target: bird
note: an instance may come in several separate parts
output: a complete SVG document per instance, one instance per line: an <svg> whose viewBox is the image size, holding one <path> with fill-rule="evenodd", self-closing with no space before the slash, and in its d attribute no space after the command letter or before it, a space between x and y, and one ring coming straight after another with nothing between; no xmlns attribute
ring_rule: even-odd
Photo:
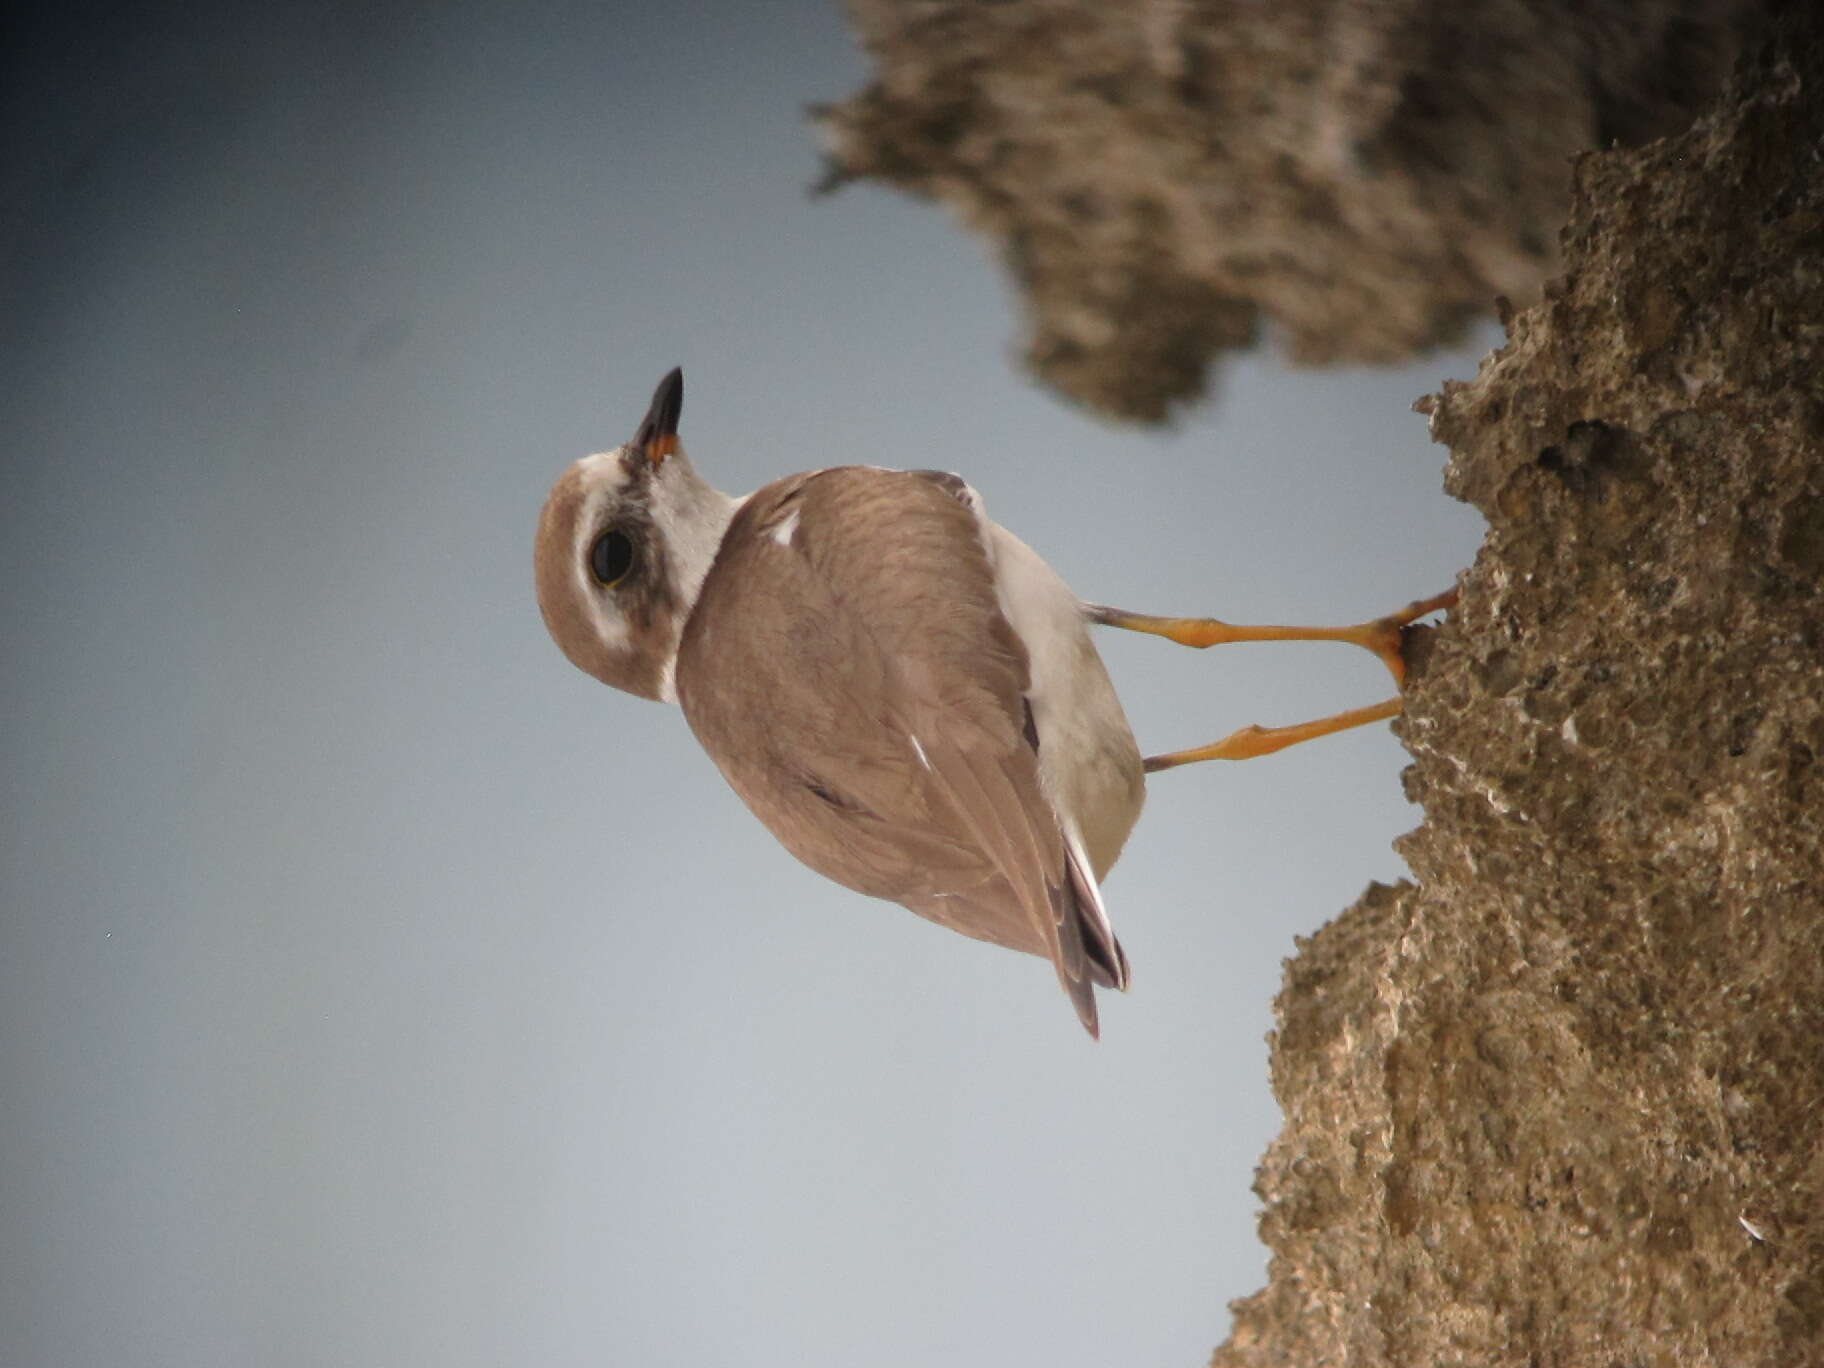
<svg viewBox="0 0 1824 1368"><path fill-rule="evenodd" d="M1144 759L1089 627L1125 627L1198 647L1239 640L1344 640L1375 650L1403 680L1405 627L1452 596L1417 602L1385 618L1347 628L1243 627L1212 618L1161 618L1083 602L1033 549L988 516L980 495L955 472L840 465L789 475L735 498L698 474L679 437L684 375L675 368L662 378L631 441L575 461L556 479L538 519L534 552L535 593L550 636L573 664L614 689L680 706L690 729L738 796L792 856L841 886L897 904L966 936L1047 958L1085 1030L1099 1036L1096 988L1127 989L1132 974L1100 890L1143 809L1147 774L1202 759L1243 758L1397 713L1399 699L1293 727L1245 728L1211 745Z"/></svg>

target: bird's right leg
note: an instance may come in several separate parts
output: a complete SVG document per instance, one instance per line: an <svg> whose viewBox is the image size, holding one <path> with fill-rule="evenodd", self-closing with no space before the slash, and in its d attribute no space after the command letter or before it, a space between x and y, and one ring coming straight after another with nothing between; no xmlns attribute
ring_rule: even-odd
<svg viewBox="0 0 1824 1368"><path fill-rule="evenodd" d="M1412 603L1394 613L1363 623L1337 628L1232 624L1215 618L1175 618L1138 614L1102 605L1084 604L1084 609L1091 622L1160 636L1184 645L1200 648L1237 642L1301 640L1346 642L1371 650L1385 662L1398 684L1403 684L1406 669L1403 654L1406 628L1424 615L1453 606L1458 596L1454 590Z"/></svg>

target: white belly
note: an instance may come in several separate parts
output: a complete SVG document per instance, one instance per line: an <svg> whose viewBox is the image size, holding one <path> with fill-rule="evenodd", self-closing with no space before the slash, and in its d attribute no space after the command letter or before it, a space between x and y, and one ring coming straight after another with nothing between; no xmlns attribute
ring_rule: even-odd
<svg viewBox="0 0 1824 1368"><path fill-rule="evenodd" d="M1139 815L1145 797L1142 760L1123 709L1089 634L1079 599L1052 568L1018 538L982 514L976 506L995 569L1001 610L1022 640L1029 655L1032 682L1029 695L1041 743L1038 755L1041 781L1068 834L1079 839L1099 881L1115 861Z"/></svg>

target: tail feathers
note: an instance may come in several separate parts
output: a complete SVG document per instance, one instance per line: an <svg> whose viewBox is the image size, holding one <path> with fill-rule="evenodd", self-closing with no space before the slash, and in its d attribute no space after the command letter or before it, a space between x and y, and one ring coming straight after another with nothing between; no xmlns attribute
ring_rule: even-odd
<svg viewBox="0 0 1824 1368"><path fill-rule="evenodd" d="M1115 935L1100 893L1097 881L1081 843L1074 833L1066 831L1066 842L1068 882L1082 932L1083 943L1092 965L1092 975L1099 985L1125 991L1129 987L1130 975L1128 961Z"/></svg>
<svg viewBox="0 0 1824 1368"><path fill-rule="evenodd" d="M1127 957L1114 934L1095 879L1078 839L1066 832L1067 876L1065 887L1052 890L1059 937L1058 976L1081 1021L1092 1037L1100 1036L1094 990L1096 986L1126 990L1131 979Z"/></svg>
<svg viewBox="0 0 1824 1368"><path fill-rule="evenodd" d="M1073 977L1059 963L1057 970L1059 981L1070 1000L1082 1024L1093 1039L1099 1039L1099 1017L1095 994L1096 977L1093 970L1089 976Z"/></svg>

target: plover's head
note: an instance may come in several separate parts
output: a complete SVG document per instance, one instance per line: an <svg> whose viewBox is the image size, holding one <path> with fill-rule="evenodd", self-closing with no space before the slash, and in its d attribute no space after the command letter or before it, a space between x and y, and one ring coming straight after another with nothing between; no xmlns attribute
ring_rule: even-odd
<svg viewBox="0 0 1824 1368"><path fill-rule="evenodd" d="M660 382L648 413L631 441L613 450L581 458L556 481L540 516L535 549L535 575L540 608L552 637L575 665L609 685L651 699L672 701L674 668L680 636L737 503L697 475L677 438L682 396L682 371L674 369Z"/></svg>

